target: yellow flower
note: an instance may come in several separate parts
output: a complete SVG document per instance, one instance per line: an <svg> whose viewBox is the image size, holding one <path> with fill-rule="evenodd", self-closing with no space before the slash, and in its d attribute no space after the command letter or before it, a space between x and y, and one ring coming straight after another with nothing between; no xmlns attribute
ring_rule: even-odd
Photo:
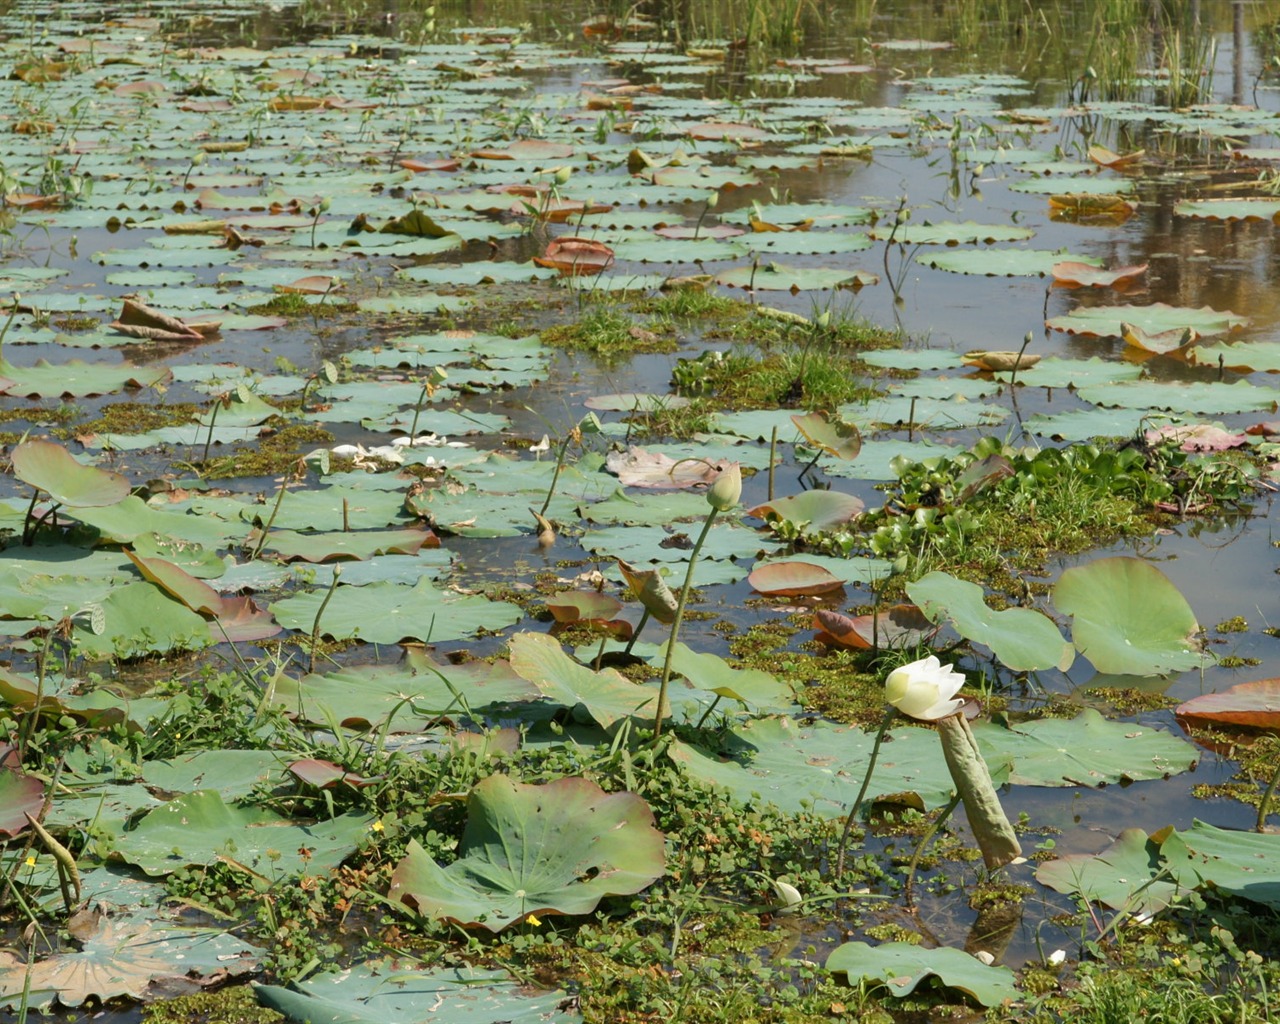
<svg viewBox="0 0 1280 1024"><path fill-rule="evenodd" d="M379 820L378 820L369 825L370 831L380 833L384 831L384 824Z"/></svg>
<svg viewBox="0 0 1280 1024"><path fill-rule="evenodd" d="M541 925L541 920L537 916L533 914L529 914L526 919L528 923L536 927Z"/></svg>
<svg viewBox="0 0 1280 1024"><path fill-rule="evenodd" d="M36 857L33 855L31 855L26 858L25 864L29 867L34 867L36 864Z"/></svg>

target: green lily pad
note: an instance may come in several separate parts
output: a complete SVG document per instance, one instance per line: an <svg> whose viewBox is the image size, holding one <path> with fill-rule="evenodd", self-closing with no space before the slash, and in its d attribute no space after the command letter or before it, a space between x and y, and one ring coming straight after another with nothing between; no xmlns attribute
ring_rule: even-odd
<svg viewBox="0 0 1280 1024"><path fill-rule="evenodd" d="M1065 571L1053 588L1053 604L1060 612L1073 617L1073 644L1100 672L1142 676L1162 675L1193 669L1201 663L1201 653L1193 635L1200 630L1193 611L1181 593L1158 568L1140 559L1111 556Z"/></svg>
<svg viewBox="0 0 1280 1024"><path fill-rule="evenodd" d="M1016 376L1017 383L1030 387L1062 388L1067 387L1080 388L1091 384L1110 383L1137 379L1143 372L1139 365L1109 361L1094 357L1084 360L1050 357L1041 360L1029 368L1019 370ZM996 375L999 380L1009 380L1011 376L1007 371Z"/></svg>
<svg viewBox="0 0 1280 1024"><path fill-rule="evenodd" d="M178 650L195 650L214 642L209 625L203 617L149 582L136 582L113 588L99 603L101 631L94 631L91 623L75 622L75 639L83 651L94 656L129 658Z"/></svg>
<svg viewBox="0 0 1280 1024"><path fill-rule="evenodd" d="M749 510L749 514L765 520L777 528L784 524L788 526L785 536L791 536L792 531L803 537L847 526L865 510L865 504L856 496L837 491L811 490L765 503Z"/></svg>
<svg viewBox="0 0 1280 1024"><path fill-rule="evenodd" d="M795 705L795 694L791 686L764 670L735 668L719 656L709 652L697 652L678 641L672 657L672 671L688 680L695 688L747 705L757 712L773 712L790 710ZM650 664L660 668L665 660L666 647L664 643L650 659Z"/></svg>
<svg viewBox="0 0 1280 1024"><path fill-rule="evenodd" d="M1015 276L1044 277L1050 273L1054 264L1064 261L1082 262L1094 266L1103 266L1105 262L1098 258L1068 253L1062 250L970 249L957 249L939 253L929 253L917 256L917 262L926 266L955 273L991 276Z"/></svg>
<svg viewBox="0 0 1280 1024"><path fill-rule="evenodd" d="M298 1024L426 1024L446 1019L452 1024L493 1024L498 1021L543 1022L547 1024L581 1024L582 1014L566 1007L569 1001L562 991L532 991L525 982L513 980L506 972L464 968L436 968L425 970L391 959L365 962L345 970L316 974L289 987L257 984L253 987L259 1003Z"/></svg>
<svg viewBox="0 0 1280 1024"><path fill-rule="evenodd" d="M186 753L164 760L148 760L141 763L141 779L158 792L176 794L200 789L216 791L224 800L247 796L257 785L279 777L290 756L282 752L259 750L217 749Z"/></svg>
<svg viewBox="0 0 1280 1024"><path fill-rule="evenodd" d="M322 603L328 601L321 619L321 635L336 639L358 639L369 643L393 644L412 639L432 643L463 638L480 629L498 630L517 622L523 613L514 604L492 601L477 595L465 595L437 589L428 578L411 587L392 583L372 583L358 587L339 585L330 598L328 590L315 591L286 598L271 605L270 610L281 626L309 633L313 628Z"/></svg>
<svg viewBox="0 0 1280 1024"><path fill-rule="evenodd" d="M748 265L720 272L714 278L719 285L755 290L774 290L796 292L804 290L847 288L857 288L878 282L879 278L874 274L862 270L818 267L796 267L774 262L761 261L758 265Z"/></svg>
<svg viewBox="0 0 1280 1024"><path fill-rule="evenodd" d="M0 357L0 377L12 382L6 386L0 385L5 394L21 397L86 397L113 393L128 388L141 388L153 386L167 378L169 371L164 367L138 367L126 363L114 364L89 364L79 360L70 360L64 363L52 364L42 359L29 367L17 367Z"/></svg>
<svg viewBox="0 0 1280 1024"><path fill-rule="evenodd" d="M1036 871L1036 879L1042 884L1064 894L1079 894L1092 902L1099 902L1114 909L1125 909L1138 914L1155 914L1176 900L1183 888L1163 871L1160 844L1151 839L1142 828L1124 829L1108 848L1095 855L1073 854L1060 857L1040 865Z"/></svg>
<svg viewBox="0 0 1280 1024"><path fill-rule="evenodd" d="M388 553L413 555L425 546L437 546L439 541L431 531L416 529L398 530L373 530L318 533L305 533L283 530L273 530L268 534L264 549L271 551L287 561L298 560L315 563L348 559L361 560Z"/></svg>
<svg viewBox="0 0 1280 1024"><path fill-rule="evenodd" d="M1219 311L1207 306L1197 308L1172 306L1164 303L1154 303L1146 306L1123 305L1085 307L1066 315L1049 318L1045 324L1052 329L1078 335L1121 338L1122 334L1121 322L1133 324L1149 334L1191 328L1202 337L1228 333L1246 326L1250 318L1227 311Z"/></svg>
<svg viewBox="0 0 1280 1024"><path fill-rule="evenodd" d="M490 775L474 787L468 801L468 818L455 861L442 868L413 840L405 857L394 870L388 900L407 904L424 915L497 932L534 914L590 914L605 895L630 895L646 888L665 873L665 841L647 804L635 793L606 793L588 779L572 777L537 786L520 784L501 774Z"/></svg>
<svg viewBox="0 0 1280 1024"><path fill-rule="evenodd" d="M115 855L152 876L166 875L188 865L207 865L220 861L237 865L269 883L302 875L326 874L353 853L374 819L353 813L307 826L263 808L228 806L216 790L198 790L174 799L150 812L134 829L116 838Z"/></svg>
<svg viewBox="0 0 1280 1024"><path fill-rule="evenodd" d="M1096 405L1118 407L1126 409L1162 409L1180 412L1220 415L1248 411L1266 411L1274 408L1280 394L1273 388L1256 386L1242 379L1230 384L1218 381L1164 382L1152 380L1135 380L1108 384L1089 385L1079 390L1079 397Z"/></svg>
<svg viewBox="0 0 1280 1024"><path fill-rule="evenodd" d="M905 245L939 244L950 246L961 244L1008 242L1030 239L1035 233L1033 229L1007 224L979 224L972 221L931 223L926 221L918 224L906 223L895 226L887 222L873 228L868 234L877 241L891 241Z"/></svg>
<svg viewBox="0 0 1280 1024"><path fill-rule="evenodd" d="M515 673L535 686L544 697L571 710L582 705L589 717L607 730L628 717L649 722L654 721L657 705L658 687L633 683L611 667L597 672L571 659L555 639L544 634L518 633L510 641L510 664ZM670 707L662 709L664 720L670 713Z"/></svg>
<svg viewBox="0 0 1280 1024"><path fill-rule="evenodd" d="M928 949L911 943L892 942L874 946L861 942L850 942L837 947L827 959L826 967L829 972L846 974L851 984L880 981L896 999L910 995L926 978L935 977L944 985L962 991L985 1006L995 1006L1007 999L1015 1000L1021 997L1014 984L1014 975L1008 968L984 964L971 954L958 949L943 947Z"/></svg>
<svg viewBox="0 0 1280 1024"><path fill-rule="evenodd" d="M1027 608L1009 608L996 612L985 603L981 586L935 571L908 585L906 592L932 622L948 620L963 638L989 646L1000 661L1014 671L1032 671L1055 668L1065 671L1075 659L1071 644L1065 641L1054 622L1039 611Z"/></svg>
<svg viewBox="0 0 1280 1024"><path fill-rule="evenodd" d="M1235 197L1231 198L1199 200L1180 200L1174 206L1174 215L1228 222L1246 220L1280 222L1280 198Z"/></svg>
<svg viewBox="0 0 1280 1024"><path fill-rule="evenodd" d="M131 489L129 481L120 474L81 464L61 445L45 441L27 441L15 447L12 457L14 475L24 482L50 495L55 502L72 507L97 507L113 505L125 498Z"/></svg>

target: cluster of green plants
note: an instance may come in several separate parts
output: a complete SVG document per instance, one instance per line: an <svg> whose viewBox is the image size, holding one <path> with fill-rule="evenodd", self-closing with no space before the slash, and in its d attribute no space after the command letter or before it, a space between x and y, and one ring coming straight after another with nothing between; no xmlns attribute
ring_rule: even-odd
<svg viewBox="0 0 1280 1024"><path fill-rule="evenodd" d="M1247 456L1234 453L1204 454L1183 452L1177 441L1077 444L1059 448L1018 448L990 436L963 453L915 461L899 455L891 464L898 482L888 487L884 506L839 529L807 534L802 524L772 523L779 535L817 550L846 555L862 548L899 564L895 567L913 577L942 566L971 566L985 571L1008 560L1017 569L1039 564L1049 552L1068 552L1099 546L1119 536L1150 532L1163 514L1224 509L1248 501L1256 492L1258 468Z"/></svg>

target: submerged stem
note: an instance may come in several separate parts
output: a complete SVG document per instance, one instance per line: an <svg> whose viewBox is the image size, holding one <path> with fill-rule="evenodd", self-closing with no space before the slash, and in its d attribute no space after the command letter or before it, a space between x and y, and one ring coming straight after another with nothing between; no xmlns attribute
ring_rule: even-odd
<svg viewBox="0 0 1280 1024"><path fill-rule="evenodd" d="M913 905L913 885L915 874L926 848L946 820L960 803L962 798L959 792L956 792L942 810L935 818L919 842L909 864L904 884L904 897L905 905L910 909Z"/></svg>

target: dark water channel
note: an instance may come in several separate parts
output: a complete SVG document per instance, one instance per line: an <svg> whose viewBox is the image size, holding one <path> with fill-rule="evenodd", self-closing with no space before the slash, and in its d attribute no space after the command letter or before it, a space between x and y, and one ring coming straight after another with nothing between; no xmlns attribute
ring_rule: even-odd
<svg viewBox="0 0 1280 1024"><path fill-rule="evenodd" d="M725 220L774 194L787 202L866 206L891 219L901 203L914 224L941 220L1023 225L1036 231L1027 246L1100 258L1108 266L1151 264L1137 292L1052 288L1048 278L952 274L915 261L932 249L876 243L861 253L797 258L796 263L866 269L883 279L857 291L770 292L759 301L808 316L827 305L905 332L910 350L1016 349L1030 332L1030 351L1048 357L1130 359L1121 339L1078 336L1048 329L1044 320L1093 305L1159 303L1233 311L1251 319L1236 339L1280 343L1280 250L1273 222L1199 220L1172 212L1178 200L1237 194L1233 188L1280 165L1280 120L1225 128L1233 103L1280 113L1280 76L1262 73L1275 49L1273 4L1199 3L1203 71L1206 130L1196 130L1194 115L1174 123L1159 100L1160 81L1135 92L1132 109L1063 114L1096 54L1090 34L1091 3L1065 4L1057 33L1035 28L1034 5L819 0L803 9L790 42L692 73L678 66L635 72L636 80L663 82L672 96L721 98L725 120L768 116L774 106L811 108L815 124L837 124L846 110L930 111L935 120L923 130L884 117L884 128L853 129L874 146L870 159L831 159L814 168L776 170L759 186L723 191L712 220ZM1135 684L1181 699L1280 674L1280 641L1261 630L1280 624L1274 503L1262 492L1246 511L1223 521L1187 520L1165 534L1116 547L1156 563L1183 592L1213 640L1212 653L1257 660L1242 670L1207 663L1203 671ZM412 59L425 33L422 5L401 1L220 5L136 2L59 4L51 35L69 28L91 38L102 21L158 17L198 45L352 47L388 63ZM1196 771L1173 779L1093 790L1016 788L1004 795L1010 818L1025 810L1034 825L1059 828L1058 852L1097 852L1122 828L1188 827L1196 817L1224 827L1250 827L1253 811L1236 803L1193 800L1190 787L1230 778L1235 765L1208 752ZM567 108L587 82L616 73L578 29L589 16L620 13L601 3L439 2L434 40L464 26L527 26L522 39L554 50L555 64L524 73L519 89L492 110L457 114L458 119ZM585 399L602 393L667 392L675 359L723 345L689 332L677 352L605 367L588 358L557 355L545 383L468 398L466 408L510 416L510 436L536 441L551 424L573 424L586 412ZM1089 145L1147 153L1144 173L1134 179L1135 213L1122 223L1069 223L1051 219L1045 195L1013 188L1031 177L1004 152L1051 154L1068 178L1089 169ZM1075 940L1041 923L1074 904L1039 887L1019 919L1000 923L995 942L962 900L923 888L917 921L943 944L1001 950L1011 967ZM67 270L67 293L121 295L89 253L131 245L132 231L84 221L68 228L52 218L45 231L24 215L0 268L54 266ZM279 359L307 368L383 337L387 327L357 325L320 333L304 319L273 332L229 333L181 361L226 362L271 372ZM517 582L589 555L566 539L549 553L525 538L451 541L461 583ZM1016 415L990 431L1015 443L1058 443L1018 429L1025 419L1087 405L1065 389L1020 388L1013 408L1008 387L985 401L1011 407ZM722 38L747 24L741 3L679 3L689 39ZM743 628L777 614L749 603L751 589L741 583L708 589L712 610ZM796 951L815 944L822 955L843 937L827 916L799 919L783 933ZM1077 693L1098 682L1083 658L1069 674L1038 680L1021 691L1028 706L1047 693ZM0 29L12 38L37 30L50 5L15 2L0 9ZM1156 358L1145 365L1155 380L1215 381L1220 370ZM773 58L865 62L872 70L847 74L805 74L776 64ZM370 294L391 284L391 261L374 257L354 271L352 288ZM536 327L575 316L577 299L548 291ZM723 635L694 622L681 638L698 649L726 652ZM5 345L4 357L23 367L48 356L43 347ZM1236 430L1275 414L1192 415ZM118 456L119 468L137 474L163 465L145 452ZM983 430L936 431L942 443L969 445ZM877 501L869 481L819 480ZM448 260L487 260L489 247L473 241ZM1271 149L1272 162L1232 160L1231 149ZM333 428L339 442L368 443L367 431L348 425ZM207 401L207 394L177 382L165 399ZM1211 627L1239 615L1249 631L1218 637ZM747 481L747 507L765 499L763 474ZM1273 375L1232 373L1228 378L1275 389ZM1177 731L1171 712L1157 712L1140 720ZM948 877L963 889L972 869L947 865ZM171 171L182 174L186 141L172 149ZM230 487L268 492L274 483L257 478ZM1011 879L1030 882L1034 863L1009 870ZM601 129L609 144L646 141ZM89 416L112 399L79 399ZM196 270L197 284L217 279L217 267ZM1056 565L1055 572L1098 556L1091 552ZM407 149L447 151L447 143L415 143ZM527 239L503 239L506 252L532 245ZM111 349L75 357L114 361ZM699 206L685 201L679 211L692 220ZM581 117L584 133L597 129L593 115ZM477 443L497 447L510 438L492 436ZM954 44L938 50L903 39Z"/></svg>

